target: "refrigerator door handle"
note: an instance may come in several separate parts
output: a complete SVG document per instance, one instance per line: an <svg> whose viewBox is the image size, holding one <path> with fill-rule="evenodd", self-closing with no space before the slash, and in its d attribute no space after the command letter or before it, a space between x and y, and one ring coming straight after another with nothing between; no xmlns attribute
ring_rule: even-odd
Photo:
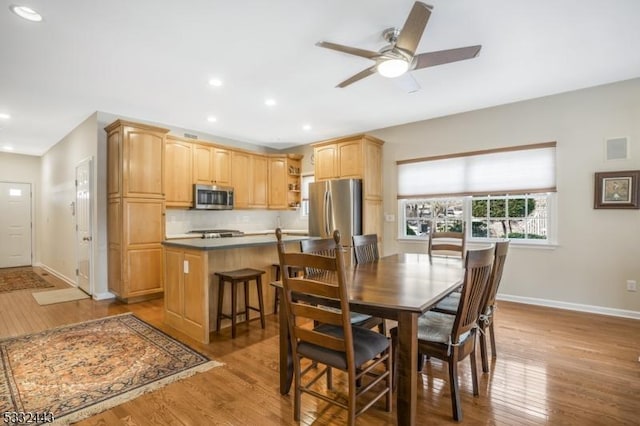
<svg viewBox="0 0 640 426"><path fill-rule="evenodd" d="M333 211L332 198L332 194L331 192L327 192L327 236L331 238L333 230Z"/></svg>
<svg viewBox="0 0 640 426"><path fill-rule="evenodd" d="M323 204L324 221L323 219L325 237L329 235L329 198L330 194L329 191L325 191L324 196Z"/></svg>

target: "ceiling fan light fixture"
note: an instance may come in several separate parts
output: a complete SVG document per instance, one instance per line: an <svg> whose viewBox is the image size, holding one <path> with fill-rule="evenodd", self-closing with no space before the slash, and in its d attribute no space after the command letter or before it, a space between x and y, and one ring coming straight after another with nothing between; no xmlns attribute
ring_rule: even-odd
<svg viewBox="0 0 640 426"><path fill-rule="evenodd" d="M388 59L377 64L377 70L379 74L385 77L389 78L393 78L398 77L402 75L408 71L409 67L409 62L403 59Z"/></svg>
<svg viewBox="0 0 640 426"><path fill-rule="evenodd" d="M41 22L43 19L41 15L35 10L25 6L13 5L9 6L9 8L13 13L22 18L29 21L34 22Z"/></svg>

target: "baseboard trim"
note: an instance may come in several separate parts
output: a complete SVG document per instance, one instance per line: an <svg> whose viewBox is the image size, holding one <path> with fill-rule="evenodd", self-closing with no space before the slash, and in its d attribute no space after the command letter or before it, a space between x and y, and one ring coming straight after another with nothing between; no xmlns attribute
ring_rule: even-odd
<svg viewBox="0 0 640 426"><path fill-rule="evenodd" d="M99 301L99 300L114 299L116 296L113 294L109 292L102 292L104 293L99 293L92 295L93 299Z"/></svg>
<svg viewBox="0 0 640 426"><path fill-rule="evenodd" d="M636 311L625 310L592 305L588 305L544 299L526 297L510 295L498 295L496 299L507 301L533 305L556 308L605 315L635 319L640 320L640 312Z"/></svg>
<svg viewBox="0 0 640 426"><path fill-rule="evenodd" d="M33 266L35 266L39 267L43 269L48 273L63 281L69 285L73 287L77 287L77 283L73 280L60 273L46 265L41 263L34 263Z"/></svg>

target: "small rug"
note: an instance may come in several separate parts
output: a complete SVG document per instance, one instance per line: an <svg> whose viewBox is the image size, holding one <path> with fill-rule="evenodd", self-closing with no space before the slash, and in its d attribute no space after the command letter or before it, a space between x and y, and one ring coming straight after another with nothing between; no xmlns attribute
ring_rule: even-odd
<svg viewBox="0 0 640 426"><path fill-rule="evenodd" d="M89 298L89 296L81 290L75 287L62 289L31 293L39 305L46 305L59 303L83 299Z"/></svg>
<svg viewBox="0 0 640 426"><path fill-rule="evenodd" d="M8 339L0 341L0 412L51 413L57 423L67 424L96 414L175 381L221 365L181 343L131 314L123 314Z"/></svg>
<svg viewBox="0 0 640 426"><path fill-rule="evenodd" d="M0 269L0 293L9 292L19 290L45 288L54 287L54 285L47 282L40 276L29 269L21 269L10 268L6 269Z"/></svg>

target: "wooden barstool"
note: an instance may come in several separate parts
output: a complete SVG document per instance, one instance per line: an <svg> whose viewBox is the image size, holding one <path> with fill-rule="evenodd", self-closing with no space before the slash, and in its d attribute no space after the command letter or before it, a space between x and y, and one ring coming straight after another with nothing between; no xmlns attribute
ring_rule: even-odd
<svg viewBox="0 0 640 426"><path fill-rule="evenodd" d="M266 271L249 268L242 269L224 272L216 272L215 275L219 277L218 300L218 312L216 326L216 331L220 331L221 320L224 318L231 319L232 325L232 338L236 338L236 319L238 315L245 314L245 321L249 322L249 310L253 310L260 313L261 328L265 329L264 303L261 277ZM224 297L225 282L231 283L231 315L222 313L222 305ZM249 305L249 282L256 280L259 308L254 307ZM237 312L237 293L238 283L244 283L244 311Z"/></svg>

